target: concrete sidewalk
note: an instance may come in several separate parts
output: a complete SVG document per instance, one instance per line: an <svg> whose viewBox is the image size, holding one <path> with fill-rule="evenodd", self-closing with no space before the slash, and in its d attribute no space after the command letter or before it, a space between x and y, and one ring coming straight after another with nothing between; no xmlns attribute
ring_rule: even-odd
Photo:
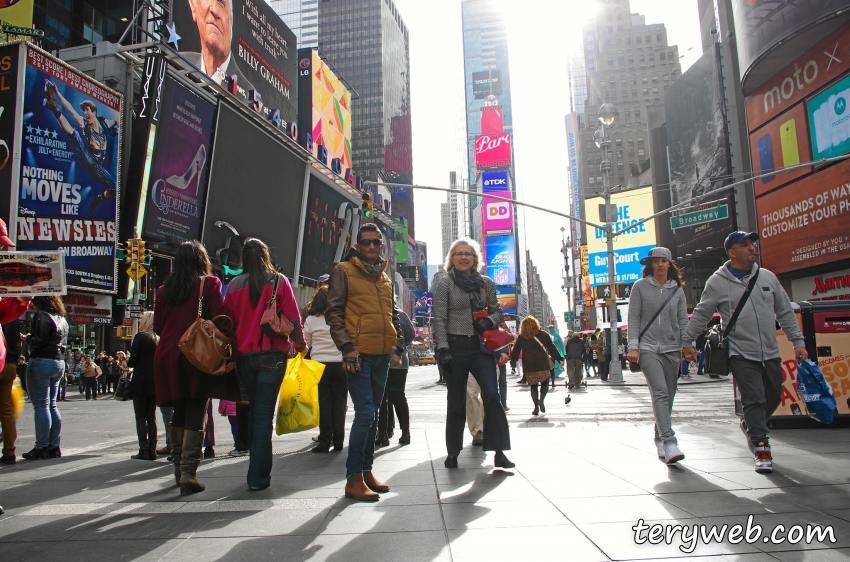
<svg viewBox="0 0 850 562"><path fill-rule="evenodd" d="M549 407L552 415L533 418L511 412L512 459L518 464L515 470L493 470L492 455L466 444L456 470L445 470L443 429L438 420L445 411L445 392L433 386L434 370L412 369L408 385L412 414L412 444L380 449L373 471L393 488L373 505L343 499L345 453L310 454L310 433L276 437L271 488L249 493L245 481L248 458L221 458L203 462L198 474L207 491L183 498L174 485L170 463L128 460L129 448L91 448L51 461L19 461L17 465L0 467L0 502L8 512L0 518L0 558L5 562L24 560L220 560L459 561L544 559L591 561L700 557L706 560L849 560L850 552L850 429L774 431L772 440L777 470L771 475L757 475L734 416L696 417L675 425L686 460L669 468L655 457L651 423L644 421L569 421L557 399ZM641 518L649 525L746 525L750 513L763 530L757 541L697 543L692 553L681 551L681 532L668 544L636 543L633 528ZM793 525L830 525L836 542L765 543L763 538L781 523L787 532ZM595 395L615 400L620 392L636 401L644 401L645 388L589 388L581 397L591 409ZM683 402L700 389L682 389ZM117 402L111 411L126 413Z"/></svg>

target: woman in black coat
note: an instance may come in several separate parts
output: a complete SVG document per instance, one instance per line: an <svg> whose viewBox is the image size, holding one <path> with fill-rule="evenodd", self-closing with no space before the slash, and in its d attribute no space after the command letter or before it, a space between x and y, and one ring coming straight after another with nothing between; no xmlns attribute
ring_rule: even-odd
<svg viewBox="0 0 850 562"><path fill-rule="evenodd" d="M130 395L133 401L137 432L139 443L139 453L130 458L145 460L156 460L157 427L155 414L156 406L156 392L154 374L154 358L159 338L153 331L153 321L154 313L146 310L139 322L139 331L133 339L128 367L133 368L133 374L129 385ZM116 374L120 373L120 368L117 363L113 363L113 369Z"/></svg>
<svg viewBox="0 0 850 562"><path fill-rule="evenodd" d="M548 333L540 329L540 324L536 318L529 316L521 321L519 336L511 353L511 365L514 369L521 352L523 359L523 373L530 387L534 408L532 415L538 415L539 411L546 412L544 401L548 391L548 383L551 369L550 360L554 363L564 361L564 360ZM538 386L542 382L542 388L538 398Z"/></svg>

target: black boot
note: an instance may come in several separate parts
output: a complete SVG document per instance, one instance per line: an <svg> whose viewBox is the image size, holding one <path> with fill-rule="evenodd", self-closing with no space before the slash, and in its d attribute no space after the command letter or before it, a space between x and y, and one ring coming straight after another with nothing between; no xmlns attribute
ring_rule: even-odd
<svg viewBox="0 0 850 562"><path fill-rule="evenodd" d="M386 432L381 432L378 433L375 444L376 447L385 447L390 445L388 436Z"/></svg>
<svg viewBox="0 0 850 562"><path fill-rule="evenodd" d="M145 460L149 460L149 444L147 426L146 420L137 418L136 423L137 436L139 444L139 453L131 456L132 459Z"/></svg>
<svg viewBox="0 0 850 562"><path fill-rule="evenodd" d="M157 440L149 440L148 456L149 460L153 461L157 460L157 454L156 450Z"/></svg>
<svg viewBox="0 0 850 562"><path fill-rule="evenodd" d="M402 445L409 445L410 443L410 434L409 430L405 429L402 429L402 432L399 440L399 444Z"/></svg>

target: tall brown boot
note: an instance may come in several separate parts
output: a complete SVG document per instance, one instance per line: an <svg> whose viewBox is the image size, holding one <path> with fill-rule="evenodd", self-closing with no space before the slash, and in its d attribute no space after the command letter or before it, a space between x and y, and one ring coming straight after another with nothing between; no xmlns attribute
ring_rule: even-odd
<svg viewBox="0 0 850 562"><path fill-rule="evenodd" d="M385 493L391 490L389 486L377 480L374 476L371 471L363 471L363 478L364 482L368 488L375 492L380 493Z"/></svg>
<svg viewBox="0 0 850 562"><path fill-rule="evenodd" d="M183 435L182 450L180 469L181 473L179 483L181 495L188 495L206 490L205 486L198 481L196 477L196 473L202 457L202 449L205 431L193 431L185 430Z"/></svg>
<svg viewBox="0 0 850 562"><path fill-rule="evenodd" d="M171 433L171 451L170 455L174 465L175 485L179 486L181 473L180 472L180 465L182 456L182 452L184 429L183 427L176 427L169 423L169 429Z"/></svg>
<svg viewBox="0 0 850 562"><path fill-rule="evenodd" d="M345 488L345 497L361 501L377 501L381 498L378 494L367 487L364 481L363 473L357 473L348 477Z"/></svg>

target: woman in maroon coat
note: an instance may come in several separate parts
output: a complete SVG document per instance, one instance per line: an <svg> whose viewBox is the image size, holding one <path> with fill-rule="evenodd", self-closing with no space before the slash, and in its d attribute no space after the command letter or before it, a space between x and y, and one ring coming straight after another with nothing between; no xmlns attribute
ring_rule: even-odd
<svg viewBox="0 0 850 562"><path fill-rule="evenodd" d="M220 280L212 276L210 262L206 251L200 242L193 240L182 243L177 250L172 273L157 291L154 318L154 330L161 338L155 354L155 373L157 406L174 407L174 413L171 423L171 454L175 468L175 476L182 495L203 491L206 487L196 479L196 472L201 459L201 449L204 439L207 404L210 398L228 399L225 377L207 375L194 368L184 357L178 346L178 341L198 316L199 291L203 280L203 318L210 319L225 313Z"/></svg>

